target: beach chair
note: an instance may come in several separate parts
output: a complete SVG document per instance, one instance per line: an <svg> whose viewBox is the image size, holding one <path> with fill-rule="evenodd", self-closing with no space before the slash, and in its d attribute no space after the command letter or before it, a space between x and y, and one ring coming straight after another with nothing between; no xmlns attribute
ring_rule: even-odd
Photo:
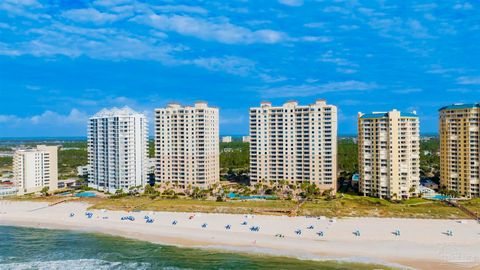
<svg viewBox="0 0 480 270"><path fill-rule="evenodd" d="M226 225L225 228L226 230L230 230L231 229L231 225Z"/></svg>
<svg viewBox="0 0 480 270"><path fill-rule="evenodd" d="M202 228L207 228L207 223L203 223L205 224L202 224Z"/></svg>
<svg viewBox="0 0 480 270"><path fill-rule="evenodd" d="M325 236L324 235L324 232L323 231L319 231L318 233L317 231L317 235L321 237Z"/></svg>
<svg viewBox="0 0 480 270"><path fill-rule="evenodd" d="M241 223L241 225L245 225L249 224L245 221Z"/></svg>
<svg viewBox="0 0 480 270"><path fill-rule="evenodd" d="M70 217L74 217L76 215L74 213L70 213Z"/></svg>
<svg viewBox="0 0 480 270"><path fill-rule="evenodd" d="M314 229L314 226L313 225L309 225L311 226L307 227L307 229L311 229L309 230Z"/></svg>
<svg viewBox="0 0 480 270"><path fill-rule="evenodd" d="M303 232L299 229L298 229L294 232L298 235L301 235L302 233Z"/></svg>
<svg viewBox="0 0 480 270"><path fill-rule="evenodd" d="M177 225L177 221L175 219L172 223L172 225Z"/></svg>

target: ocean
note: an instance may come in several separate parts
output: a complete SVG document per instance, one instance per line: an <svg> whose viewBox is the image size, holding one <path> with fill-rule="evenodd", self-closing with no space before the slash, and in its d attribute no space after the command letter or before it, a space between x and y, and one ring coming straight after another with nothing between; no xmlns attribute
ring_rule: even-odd
<svg viewBox="0 0 480 270"><path fill-rule="evenodd" d="M181 269L317 269L373 269L386 268L373 265L330 261L320 261L302 260L290 258L216 251L204 249L182 248L162 245L99 234L68 231L0 226L0 270L48 270L52 269L83 270L93 269L97 270L110 269L120 270L127 269L164 269L168 270Z"/></svg>

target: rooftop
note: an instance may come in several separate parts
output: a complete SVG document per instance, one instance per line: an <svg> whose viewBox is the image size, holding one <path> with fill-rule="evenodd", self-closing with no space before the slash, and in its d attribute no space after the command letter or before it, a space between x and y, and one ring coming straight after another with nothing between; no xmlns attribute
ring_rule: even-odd
<svg viewBox="0 0 480 270"><path fill-rule="evenodd" d="M360 118L364 119L371 118L381 118L388 117L388 112L373 112L371 113L367 113L360 116ZM408 113L404 112L400 112L400 116L403 117L418 117L418 115L414 112Z"/></svg>
<svg viewBox="0 0 480 270"><path fill-rule="evenodd" d="M439 111L446 110L464 109L467 109L480 108L480 103L465 104L463 103L454 103L454 104L446 106L443 107L439 109Z"/></svg>
<svg viewBox="0 0 480 270"><path fill-rule="evenodd" d="M140 114L136 112L130 108L126 106L127 107L119 108L115 107L111 109L103 109L99 112L94 115L93 117L96 118L108 117L117 116L131 116L138 115Z"/></svg>

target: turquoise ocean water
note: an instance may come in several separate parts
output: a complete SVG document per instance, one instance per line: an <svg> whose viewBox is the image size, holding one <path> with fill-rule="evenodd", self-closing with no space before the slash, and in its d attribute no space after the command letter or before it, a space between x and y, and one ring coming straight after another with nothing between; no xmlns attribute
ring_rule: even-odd
<svg viewBox="0 0 480 270"><path fill-rule="evenodd" d="M378 269L378 266L335 262L326 262L303 260L299 260L291 258L256 255L240 254L201 249L181 248L155 244L99 234L66 231L0 226L0 269L4 270L59 269L73 270L82 269L88 270L117 269L216 269L350 269Z"/></svg>

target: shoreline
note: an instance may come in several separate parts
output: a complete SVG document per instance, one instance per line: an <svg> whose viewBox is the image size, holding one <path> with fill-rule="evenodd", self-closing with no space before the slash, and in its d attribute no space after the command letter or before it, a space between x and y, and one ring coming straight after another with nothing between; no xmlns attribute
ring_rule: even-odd
<svg viewBox="0 0 480 270"><path fill-rule="evenodd" d="M374 264L403 269L475 269L480 268L480 226L471 220L460 223L449 220L426 220L382 218L346 218L334 221L304 217L266 216L250 216L230 214L213 214L166 212L133 212L91 210L95 216L90 220L83 214L90 205L83 203L68 203L42 208L46 203L8 201L0 204L0 225L77 231L91 233L99 233L155 243L186 248L197 248L238 253L257 254L295 258L305 260ZM442 234L443 227L455 229L455 236L451 237ZM120 216L135 215L136 221L121 221ZM398 237L391 234L395 226L401 227L402 235ZM149 215L156 220L153 224L146 224L143 215ZM252 232L248 230L249 225L260 226L260 232ZM357 227L363 234L357 238L351 233ZM314 234L320 229L326 233L323 238ZM316 230L307 230L307 224L314 224ZM296 228L301 228L303 235L295 235ZM228 231L222 226L231 223L232 229ZM248 221L248 226L241 226L240 221ZM274 237L278 233L284 234L285 238ZM171 220L178 220L178 225L171 225ZM75 213L75 218L68 217L71 212ZM204 223L209 223L207 228L200 227ZM437 229L437 233L425 234ZM189 219L193 214L195 218Z"/></svg>

